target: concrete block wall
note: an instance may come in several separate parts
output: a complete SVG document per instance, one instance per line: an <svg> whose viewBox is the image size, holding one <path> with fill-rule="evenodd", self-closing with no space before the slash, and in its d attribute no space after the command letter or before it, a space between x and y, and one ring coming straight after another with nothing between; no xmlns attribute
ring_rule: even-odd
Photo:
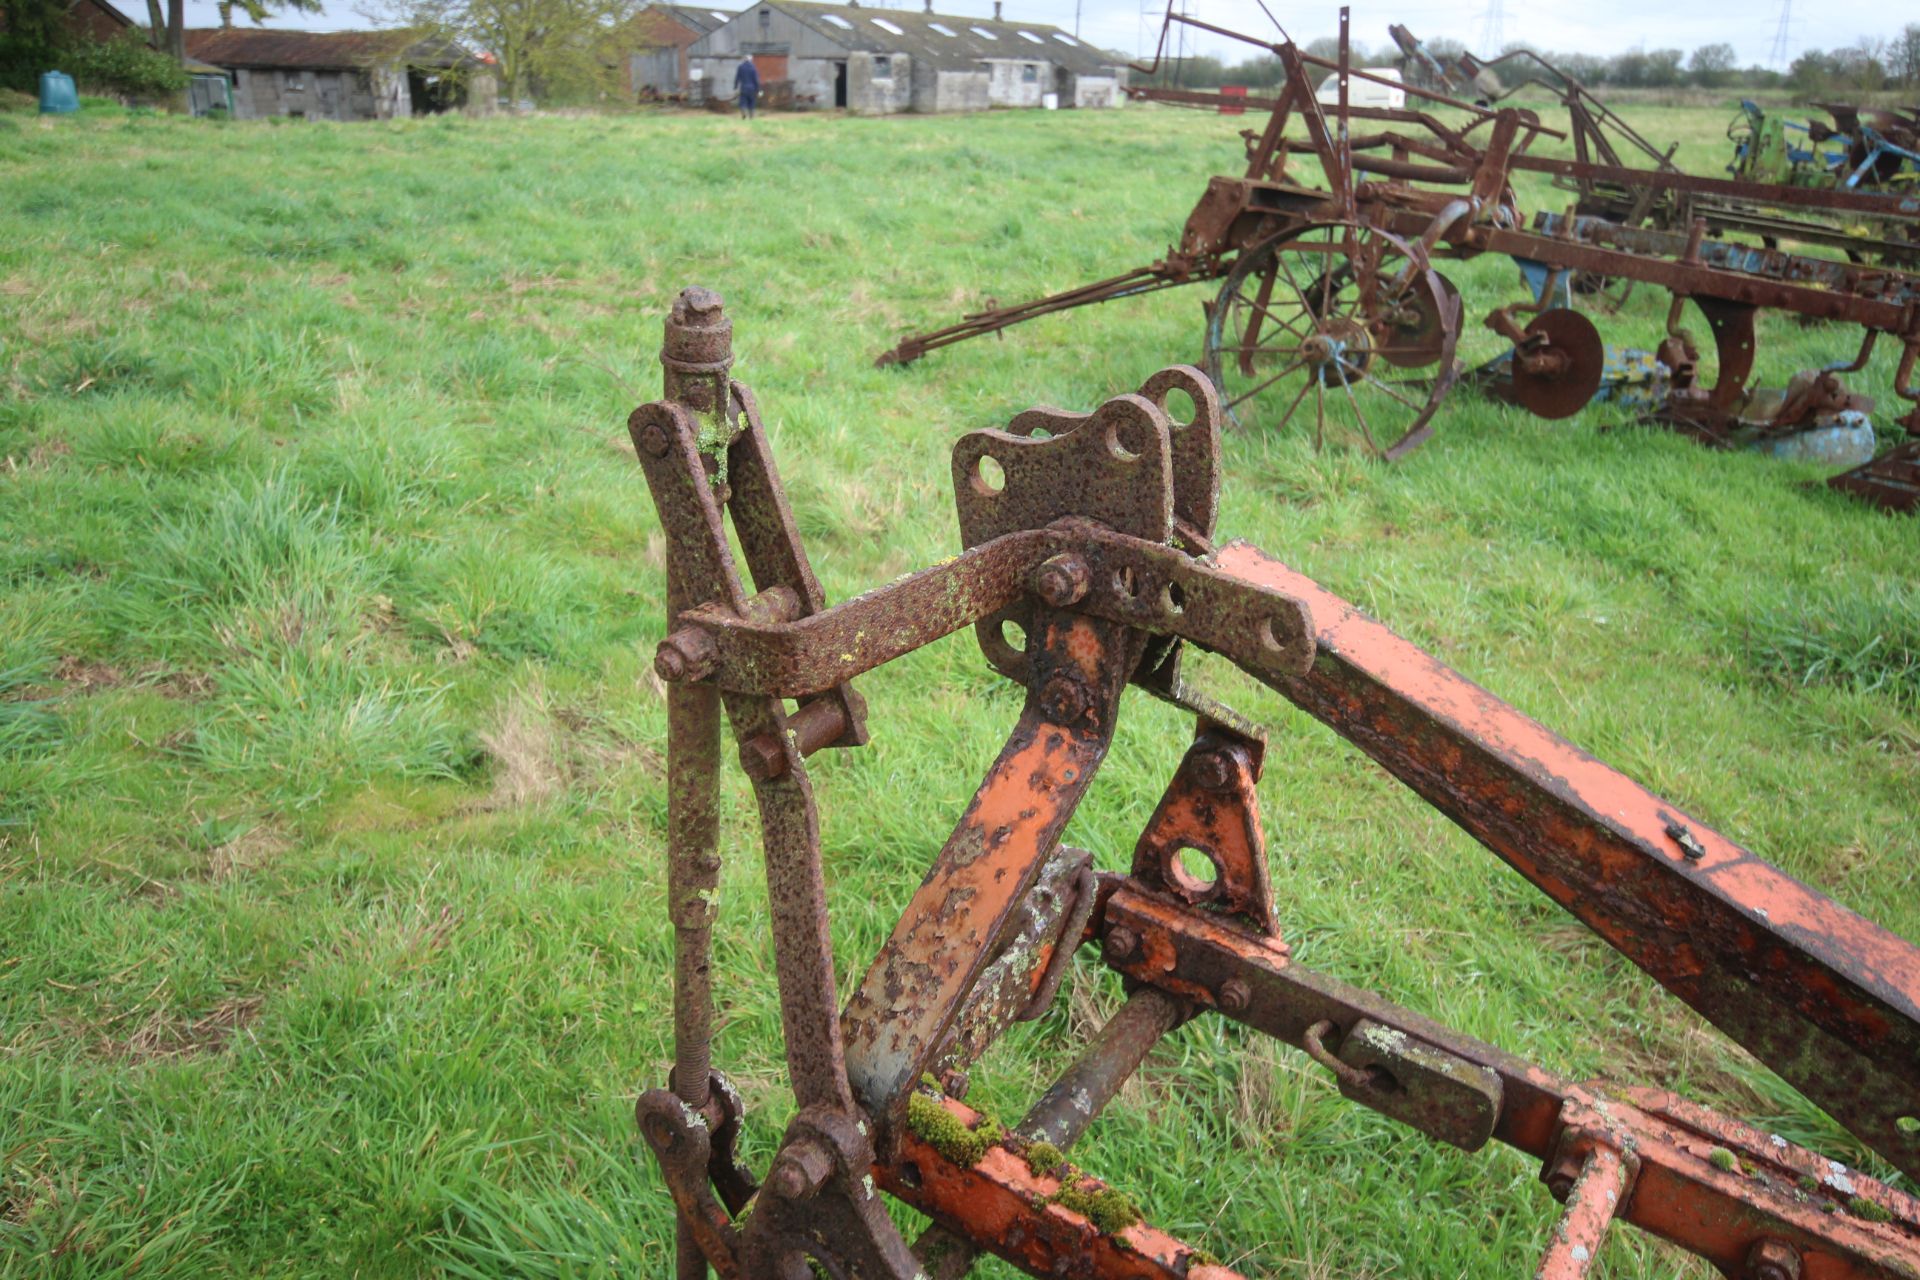
<svg viewBox="0 0 1920 1280"><path fill-rule="evenodd" d="M912 58L905 54L878 55L861 51L849 52L847 62L848 110L855 114L873 115L890 114L907 111L912 107ZM879 68L884 65L886 69L884 75Z"/></svg>
<svg viewBox="0 0 1920 1280"><path fill-rule="evenodd" d="M1070 105L1077 108L1094 109L1118 108L1125 100L1117 79L1110 77L1096 77L1088 75L1068 76L1072 87L1070 94L1063 94L1062 106Z"/></svg>
<svg viewBox="0 0 1920 1280"><path fill-rule="evenodd" d="M1041 103L1042 94L1050 89L1053 82L1052 66L1043 60L993 60L989 62L989 105L1004 107L1038 107Z"/></svg>
<svg viewBox="0 0 1920 1280"><path fill-rule="evenodd" d="M989 108L989 73L981 70L964 71L928 68L916 74L913 111L929 113L979 111Z"/></svg>

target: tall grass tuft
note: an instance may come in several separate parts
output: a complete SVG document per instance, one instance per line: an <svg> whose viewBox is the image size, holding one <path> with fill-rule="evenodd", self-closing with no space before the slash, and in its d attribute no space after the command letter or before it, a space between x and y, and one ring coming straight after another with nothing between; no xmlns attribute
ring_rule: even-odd
<svg viewBox="0 0 1920 1280"><path fill-rule="evenodd" d="M1747 659L1758 671L1801 687L1831 685L1859 693L1883 695L1911 707L1920 707L1920 587L1911 582L1882 581L1865 590L1828 590L1798 593L1753 615L1742 638Z"/></svg>

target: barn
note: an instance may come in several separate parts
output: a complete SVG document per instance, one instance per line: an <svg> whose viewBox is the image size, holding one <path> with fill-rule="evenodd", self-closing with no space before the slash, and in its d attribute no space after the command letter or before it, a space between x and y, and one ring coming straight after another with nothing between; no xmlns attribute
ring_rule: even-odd
<svg viewBox="0 0 1920 1280"><path fill-rule="evenodd" d="M1117 59L1048 24L1004 21L997 2L992 21L934 14L930 1L923 12L782 0L764 0L702 35L686 49L690 72L714 97L733 98L733 74L742 57L751 57L764 84L790 80L794 106L819 108L842 107L858 114L927 113L1042 106L1049 95L1057 95L1057 105L1090 108L1119 107L1124 100L1125 66Z"/></svg>
<svg viewBox="0 0 1920 1280"><path fill-rule="evenodd" d="M673 4L649 4L629 20L626 86L630 100L653 101L685 98L693 94L687 49L699 38L734 17L734 11Z"/></svg>
<svg viewBox="0 0 1920 1280"><path fill-rule="evenodd" d="M319 32L229 28L187 30L186 43L189 56L224 70L232 79L232 115L241 119L279 116L344 121L402 118L450 110L464 102L463 72L479 65L468 53L449 43L423 40L408 30Z"/></svg>

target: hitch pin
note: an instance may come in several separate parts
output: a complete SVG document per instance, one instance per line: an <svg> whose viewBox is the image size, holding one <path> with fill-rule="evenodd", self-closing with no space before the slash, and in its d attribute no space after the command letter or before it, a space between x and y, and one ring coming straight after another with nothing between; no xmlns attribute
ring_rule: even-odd
<svg viewBox="0 0 1920 1280"><path fill-rule="evenodd" d="M1377 1087L1375 1077L1368 1071L1354 1066L1338 1058L1326 1047L1325 1038L1336 1033L1338 1029L1331 1020L1321 1020L1308 1027L1303 1035L1304 1049L1312 1059L1328 1069L1339 1081L1350 1089L1371 1091Z"/></svg>

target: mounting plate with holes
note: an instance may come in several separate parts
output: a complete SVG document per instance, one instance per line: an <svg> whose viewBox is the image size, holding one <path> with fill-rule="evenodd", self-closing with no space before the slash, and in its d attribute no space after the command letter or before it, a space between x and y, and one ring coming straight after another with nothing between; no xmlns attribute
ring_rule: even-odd
<svg viewBox="0 0 1920 1280"><path fill-rule="evenodd" d="M1172 428L1163 410L1143 396L1125 395L1108 400L1089 415L1037 408L1017 415L1006 430L989 429L970 432L954 444L952 470L963 546L974 547L1009 533L1038 528L1070 515L1090 519L1116 531L1156 543L1166 543L1172 530Z"/></svg>

